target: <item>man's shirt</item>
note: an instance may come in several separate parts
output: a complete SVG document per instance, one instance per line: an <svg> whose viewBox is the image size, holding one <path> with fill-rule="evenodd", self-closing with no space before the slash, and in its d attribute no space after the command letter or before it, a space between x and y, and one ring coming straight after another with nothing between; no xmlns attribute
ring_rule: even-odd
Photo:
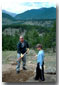
<svg viewBox="0 0 59 85"><path fill-rule="evenodd" d="M22 43L19 41L17 45L17 53L23 53L23 55L26 51L26 48L29 48L29 46L27 42L28 41L23 40L25 41Z"/></svg>
<svg viewBox="0 0 59 85"><path fill-rule="evenodd" d="M37 63L40 63L41 67L42 66L44 59L44 52L45 51L41 50L38 52L37 59Z"/></svg>

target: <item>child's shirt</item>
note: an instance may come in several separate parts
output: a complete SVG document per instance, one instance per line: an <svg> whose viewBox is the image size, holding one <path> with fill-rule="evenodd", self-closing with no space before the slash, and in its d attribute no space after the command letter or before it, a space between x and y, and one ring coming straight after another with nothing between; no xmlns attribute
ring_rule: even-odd
<svg viewBox="0 0 59 85"><path fill-rule="evenodd" d="M41 67L42 66L44 59L44 52L45 51L41 50L38 52L37 59L37 63L40 63Z"/></svg>

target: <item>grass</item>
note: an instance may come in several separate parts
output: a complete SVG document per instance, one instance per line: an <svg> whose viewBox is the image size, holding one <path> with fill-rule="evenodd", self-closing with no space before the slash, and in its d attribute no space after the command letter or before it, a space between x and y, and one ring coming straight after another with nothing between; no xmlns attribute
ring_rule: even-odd
<svg viewBox="0 0 59 85"><path fill-rule="evenodd" d="M17 55L17 51L2 51L2 63L4 64L8 64L9 62L9 58L13 57L11 58L15 59L18 57L16 57Z"/></svg>
<svg viewBox="0 0 59 85"><path fill-rule="evenodd" d="M2 51L2 63L4 64L9 63L9 60L13 60L11 61L16 60L17 56L17 51ZM45 53L45 59L44 57L45 63L46 66L52 65L50 66L56 66L56 53L51 53L53 52L47 53L49 52ZM30 50L29 54L27 56L27 61L33 61L31 62L35 64L36 62L36 57L33 55L37 53L34 52L36 51Z"/></svg>

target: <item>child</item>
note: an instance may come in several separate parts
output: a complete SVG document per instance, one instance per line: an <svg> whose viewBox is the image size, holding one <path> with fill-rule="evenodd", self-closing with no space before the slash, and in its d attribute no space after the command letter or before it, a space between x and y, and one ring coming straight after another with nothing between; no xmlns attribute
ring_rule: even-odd
<svg viewBox="0 0 59 85"><path fill-rule="evenodd" d="M36 75L34 79L37 80L39 80L39 77L42 81L46 80L44 78L44 52L42 48L42 46L43 45L39 44L36 46L39 51L37 57L37 66L36 71Z"/></svg>

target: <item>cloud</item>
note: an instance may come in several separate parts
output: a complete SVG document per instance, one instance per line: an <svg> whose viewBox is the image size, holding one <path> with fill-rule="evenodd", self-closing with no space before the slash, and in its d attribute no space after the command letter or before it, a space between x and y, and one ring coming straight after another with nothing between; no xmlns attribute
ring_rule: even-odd
<svg viewBox="0 0 59 85"><path fill-rule="evenodd" d="M32 6L32 3L30 2L26 2L24 3L25 2L21 3L21 5L26 6Z"/></svg>
<svg viewBox="0 0 59 85"><path fill-rule="evenodd" d="M28 10L33 9L38 9L44 7L56 7L55 3L49 2L20 2L20 0L2 0L2 9L4 9L11 12L17 13L21 13Z"/></svg>

